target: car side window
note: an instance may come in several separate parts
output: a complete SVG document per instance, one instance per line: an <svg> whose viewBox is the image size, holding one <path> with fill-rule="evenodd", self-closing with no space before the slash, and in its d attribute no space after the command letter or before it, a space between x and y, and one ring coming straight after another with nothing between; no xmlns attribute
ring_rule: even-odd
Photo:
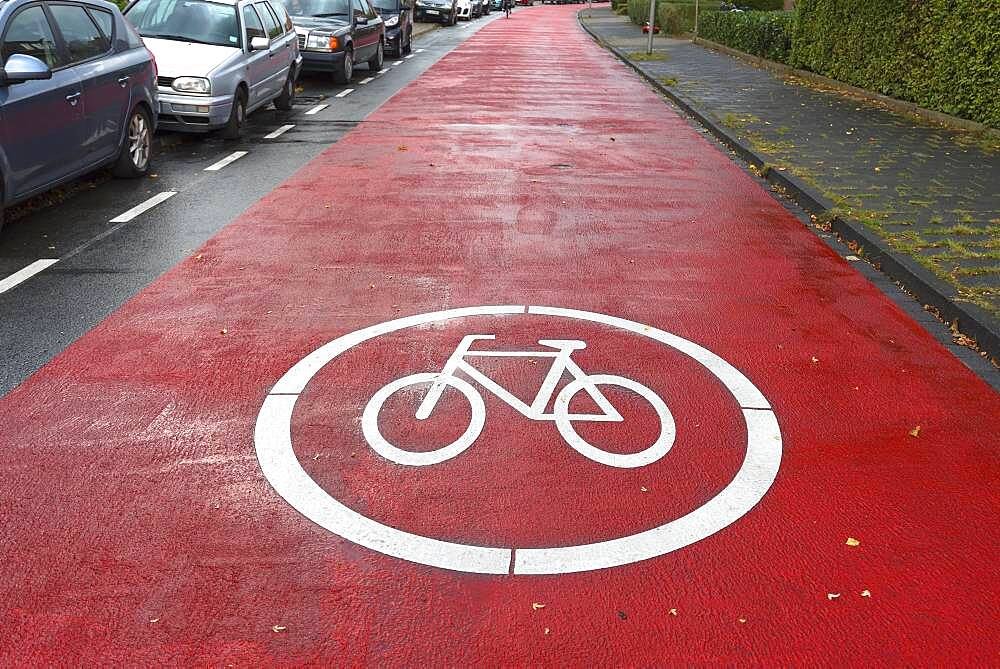
<svg viewBox="0 0 1000 669"><path fill-rule="evenodd" d="M355 18L367 18L367 14L363 0L352 0L352 11Z"/></svg>
<svg viewBox="0 0 1000 669"><path fill-rule="evenodd" d="M366 10L366 16L370 21L378 17L378 14L368 0L361 0Z"/></svg>
<svg viewBox="0 0 1000 669"><path fill-rule="evenodd" d="M84 8L76 5L61 5L51 4L49 8L68 50L71 64L80 62L97 57L107 52L110 48L110 41L101 33Z"/></svg>
<svg viewBox="0 0 1000 669"><path fill-rule="evenodd" d="M280 2L268 3L274 12L278 19L279 24L282 24L286 33L294 30L294 25L283 4Z"/></svg>
<svg viewBox="0 0 1000 669"><path fill-rule="evenodd" d="M111 12L91 7L87 7L91 16L97 24L103 34L110 42L114 37L114 19Z"/></svg>
<svg viewBox="0 0 1000 669"><path fill-rule="evenodd" d="M53 33L44 11L41 6L35 5L19 11L9 22L3 39L2 52L4 64L10 56L16 54L22 54L32 56L46 63L52 69L59 65L58 51Z"/></svg>
<svg viewBox="0 0 1000 669"><path fill-rule="evenodd" d="M245 5L242 10L246 33L246 41L248 45L254 37L268 38L260 18L252 5Z"/></svg>
<svg viewBox="0 0 1000 669"><path fill-rule="evenodd" d="M264 3L255 3L254 6L263 22L268 37L272 39L278 37L282 34L282 29L278 26L273 14Z"/></svg>

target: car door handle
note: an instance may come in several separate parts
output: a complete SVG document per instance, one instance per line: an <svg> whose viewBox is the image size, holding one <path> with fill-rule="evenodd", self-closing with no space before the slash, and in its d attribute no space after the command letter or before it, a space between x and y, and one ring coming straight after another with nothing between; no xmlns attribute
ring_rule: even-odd
<svg viewBox="0 0 1000 669"><path fill-rule="evenodd" d="M120 87L125 88L129 80L129 76L123 76L117 80Z"/></svg>
<svg viewBox="0 0 1000 669"><path fill-rule="evenodd" d="M82 93L78 92L66 96L66 100L70 102L71 106L77 106L79 98Z"/></svg>

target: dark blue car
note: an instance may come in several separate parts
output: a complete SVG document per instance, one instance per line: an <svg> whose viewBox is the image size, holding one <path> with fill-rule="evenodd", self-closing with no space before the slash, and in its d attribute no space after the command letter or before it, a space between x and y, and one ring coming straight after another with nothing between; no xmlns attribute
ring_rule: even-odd
<svg viewBox="0 0 1000 669"><path fill-rule="evenodd" d="M116 6L102 0L0 0L0 209L0 227L3 221L3 208L98 168L112 165L117 176L138 177L148 172L156 114L156 64L137 33L126 23Z"/></svg>

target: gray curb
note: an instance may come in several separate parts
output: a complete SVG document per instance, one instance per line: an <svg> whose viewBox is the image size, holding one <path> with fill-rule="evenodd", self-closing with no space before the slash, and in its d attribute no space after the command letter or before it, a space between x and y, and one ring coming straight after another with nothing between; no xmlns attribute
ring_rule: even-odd
<svg viewBox="0 0 1000 669"><path fill-rule="evenodd" d="M858 246L866 259L883 273L899 284L919 302L936 310L940 318L977 343L979 349L995 359L1000 359L1000 333L988 312L973 304L955 303L948 295L953 292L949 285L907 257L895 253L883 240L857 220L829 214L835 206L816 190L793 175L766 168L767 160L702 111L689 99L664 85L631 61L621 50L606 42L585 24L578 12L578 23L598 44L607 49L661 93L694 118L720 141L736 153L743 161L761 167L763 179L782 189L809 213L828 218L832 231L846 241Z"/></svg>

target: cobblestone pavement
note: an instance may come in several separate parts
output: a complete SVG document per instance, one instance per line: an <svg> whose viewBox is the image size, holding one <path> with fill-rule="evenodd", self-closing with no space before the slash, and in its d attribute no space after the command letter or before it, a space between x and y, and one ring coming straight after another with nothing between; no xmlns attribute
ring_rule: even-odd
<svg viewBox="0 0 1000 669"><path fill-rule="evenodd" d="M879 105L795 79L786 79L738 59L679 39L656 37L653 58L646 61L646 39L637 27L604 8L593 10L593 19L583 19L604 41L627 53L636 52L636 64L661 82L680 93L735 132L778 169L790 171L820 191L844 213L859 220L883 236L896 251L908 254L954 287L952 299L977 304L991 314L1000 330L1000 140L949 129L889 111Z"/></svg>

